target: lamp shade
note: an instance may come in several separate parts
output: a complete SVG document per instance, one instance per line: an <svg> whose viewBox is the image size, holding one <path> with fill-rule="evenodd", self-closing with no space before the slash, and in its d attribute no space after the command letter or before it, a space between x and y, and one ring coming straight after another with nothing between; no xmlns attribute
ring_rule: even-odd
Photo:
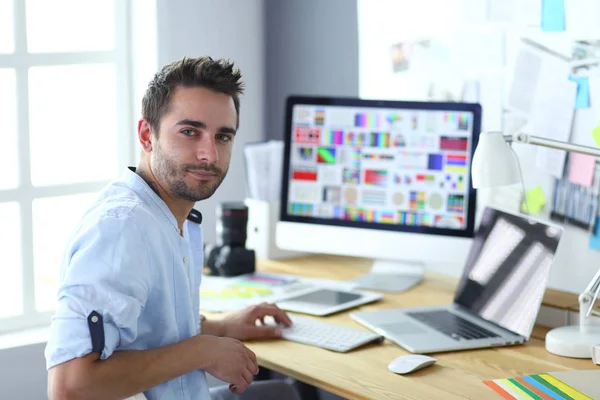
<svg viewBox="0 0 600 400"><path fill-rule="evenodd" d="M479 142L473 157L471 169L473 188L486 188L514 184L520 182L520 176L516 158L505 139L503 132L485 132L480 135Z"/></svg>

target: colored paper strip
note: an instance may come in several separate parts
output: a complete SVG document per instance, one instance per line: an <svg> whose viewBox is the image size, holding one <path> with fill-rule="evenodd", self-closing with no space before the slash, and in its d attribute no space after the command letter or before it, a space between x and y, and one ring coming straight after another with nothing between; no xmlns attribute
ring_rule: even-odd
<svg viewBox="0 0 600 400"><path fill-rule="evenodd" d="M543 385L541 385L534 380L527 380L530 377L524 376L515 379L523 384L528 386L529 389L533 391L544 400L552 400L557 399L553 393L548 391Z"/></svg>
<svg viewBox="0 0 600 400"><path fill-rule="evenodd" d="M574 400L572 397L563 392L558 388L552 385L538 375L532 375L531 377L544 386L559 396L561 400L563 399L570 400Z"/></svg>
<svg viewBox="0 0 600 400"><path fill-rule="evenodd" d="M509 382L510 382L528 395L535 400L543 400L542 397L538 396L535 392L532 391L527 387L515 379L513 378L508 378Z"/></svg>
<svg viewBox="0 0 600 400"><path fill-rule="evenodd" d="M489 380L491 381L484 381L485 384L506 400L514 400L515 398L501 387L497 384L496 385L495 381Z"/></svg>
<svg viewBox="0 0 600 400"><path fill-rule="evenodd" d="M554 377L548 374L541 374L540 376L547 381L556 387L557 387L562 391L576 400L594 400L568 385Z"/></svg>
<svg viewBox="0 0 600 400"><path fill-rule="evenodd" d="M511 394L516 400L529 400L529 399L525 397L515 389L513 385L512 385L505 379L499 379L495 381L501 388L502 388L507 392Z"/></svg>

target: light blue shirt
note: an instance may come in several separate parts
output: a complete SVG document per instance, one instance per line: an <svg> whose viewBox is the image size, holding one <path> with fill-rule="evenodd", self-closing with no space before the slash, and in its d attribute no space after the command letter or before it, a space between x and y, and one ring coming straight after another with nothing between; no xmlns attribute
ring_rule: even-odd
<svg viewBox="0 0 600 400"><path fill-rule="evenodd" d="M153 191L140 176L128 169L121 178L108 185L101 193L99 198L86 213L68 244L61 268L58 296L58 308L51 324L51 333L45 352L48 368L88 354L93 350L87 318L94 310L103 316L105 344L101 359L106 359L118 350L144 350L174 344L200 333L199 290L203 264L202 235L200 225L186 220L182 237L179 233L176 220L166 204ZM210 399L204 370L197 370L154 387L144 393L149 400L162 399Z"/></svg>

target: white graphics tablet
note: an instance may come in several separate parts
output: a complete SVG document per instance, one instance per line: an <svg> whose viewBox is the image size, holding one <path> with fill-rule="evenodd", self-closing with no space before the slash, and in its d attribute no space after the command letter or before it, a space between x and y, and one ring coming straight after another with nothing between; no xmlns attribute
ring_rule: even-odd
<svg viewBox="0 0 600 400"><path fill-rule="evenodd" d="M319 316L324 316L334 313L379 300L384 296L379 293L360 291L348 291L332 289L320 287L313 287L296 292L290 296L276 302L277 306L284 310Z"/></svg>

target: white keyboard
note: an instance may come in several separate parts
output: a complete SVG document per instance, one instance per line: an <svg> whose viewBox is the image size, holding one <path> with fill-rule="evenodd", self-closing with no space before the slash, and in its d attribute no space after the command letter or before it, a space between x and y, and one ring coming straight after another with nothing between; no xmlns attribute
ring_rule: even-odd
<svg viewBox="0 0 600 400"><path fill-rule="evenodd" d="M296 316L290 316L293 323L291 327L287 328L282 328L282 338L288 340L315 346L339 352L346 352L371 342L383 340L383 336L367 331L338 325L309 318Z"/></svg>

